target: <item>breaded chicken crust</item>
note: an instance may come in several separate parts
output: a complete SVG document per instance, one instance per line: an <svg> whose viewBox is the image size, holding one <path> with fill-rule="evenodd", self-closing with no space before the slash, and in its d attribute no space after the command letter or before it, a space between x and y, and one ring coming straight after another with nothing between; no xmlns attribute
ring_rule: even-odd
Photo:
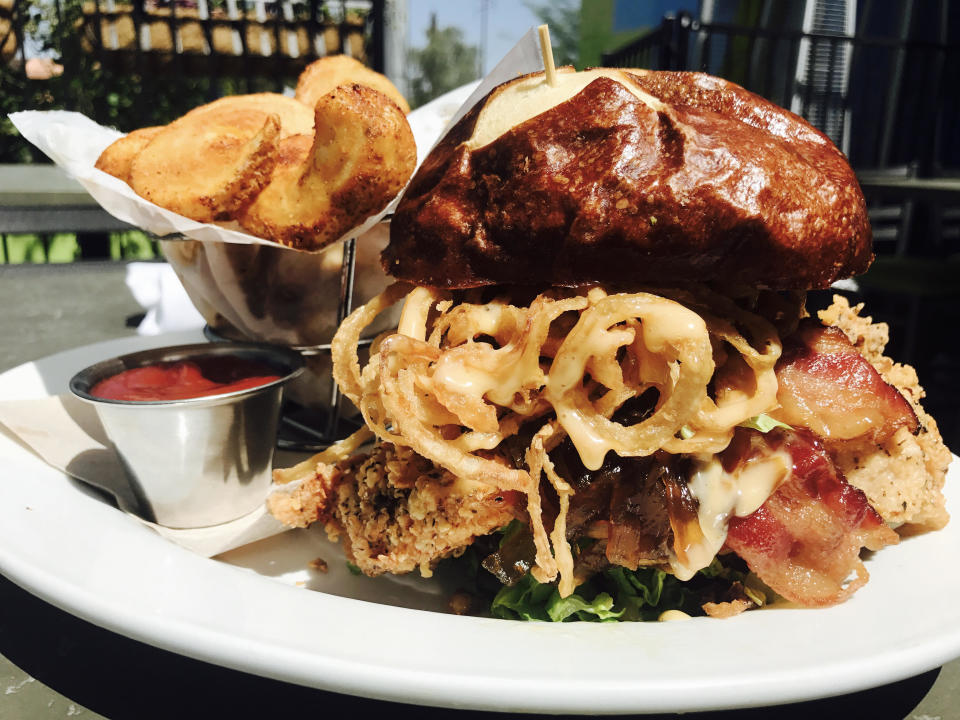
<svg viewBox="0 0 960 720"><path fill-rule="evenodd" d="M96 168L128 183L130 170L134 159L149 143L158 134L163 130L163 126L153 126L137 129L111 143L101 154L95 164Z"/></svg>
<svg viewBox="0 0 960 720"><path fill-rule="evenodd" d="M873 323L871 317L860 315L864 304L852 307L843 296L835 296L832 305L818 314L822 323L840 328L860 352L877 370L885 381L898 388L916 412L920 425L919 434L913 435L904 427L879 448L868 440L824 441L835 462L850 483L861 489L886 522L895 527L910 525L926 530L936 530L946 525L949 519L942 490L952 455L944 444L935 420L925 412L920 402L925 395L914 368L894 361L883 354L889 338L888 327L885 323Z"/></svg>
<svg viewBox="0 0 960 720"><path fill-rule="evenodd" d="M383 208L404 187L416 164L416 145L411 129L399 107L385 95L366 86L355 84L340 86L318 100L315 109L316 133L289 137L280 142L269 181L256 198L238 214L237 220L249 232L298 249L317 250L333 242Z"/></svg>
<svg viewBox="0 0 960 720"><path fill-rule="evenodd" d="M479 537L490 533L523 514L508 495L477 483L465 483L407 448L385 443L376 446L370 453L333 465L318 463L315 475L308 478L289 494L276 493L269 499L269 509L273 515L289 526L304 527L322 521L331 540L342 539L346 554L366 575L403 574L418 568L423 576L429 577L438 560L459 554Z"/></svg>

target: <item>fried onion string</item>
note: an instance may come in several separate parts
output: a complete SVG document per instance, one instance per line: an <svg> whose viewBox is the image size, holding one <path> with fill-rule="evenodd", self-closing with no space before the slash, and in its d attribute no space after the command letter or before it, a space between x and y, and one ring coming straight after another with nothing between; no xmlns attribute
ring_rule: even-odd
<svg viewBox="0 0 960 720"><path fill-rule="evenodd" d="M397 283L357 310L344 322L333 341L334 377L379 439L405 446L457 476L488 485L492 490L524 493L536 550L535 578L546 581L558 578L561 596L574 591L573 555L566 537L566 516L574 489L556 470L548 452L567 436L587 469L598 469L609 451L625 456L645 456L663 450L673 453L718 452L729 443L735 424L776 407L775 364L782 350L774 325L723 296L701 288L652 292L610 293L599 287L544 292L527 305L512 304L508 293L485 302L478 290L454 295ZM365 327L408 292L399 330L374 344L367 367L360 368L356 345ZM658 395L654 409L639 421L624 425L614 419L619 408L653 388ZM525 424L537 426L521 459L511 462L498 448L505 439L524 434ZM559 513L549 533L543 523L540 494L542 481L549 483L559 499Z"/></svg>

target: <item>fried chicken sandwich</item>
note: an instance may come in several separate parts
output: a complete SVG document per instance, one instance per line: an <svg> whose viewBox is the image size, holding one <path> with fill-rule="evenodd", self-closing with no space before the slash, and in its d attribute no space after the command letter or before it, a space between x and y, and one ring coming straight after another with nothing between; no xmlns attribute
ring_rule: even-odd
<svg viewBox="0 0 960 720"><path fill-rule="evenodd" d="M805 294L868 269L872 239L863 196L848 162L827 137L800 118L731 83L699 73L561 69L552 85L542 73L520 77L494 89L441 139L412 180L396 210L382 263L399 282L349 316L333 341L334 375L342 391L360 410L368 429L277 477L300 480L270 501L273 513L294 527L320 522L342 543L350 561L366 574L431 572L440 560L479 548L484 571L504 584L493 603L503 616L551 619L640 619L669 607L719 616L734 615L775 595L805 606L841 603L868 580L860 552L897 544L899 527L941 528L948 520L941 491L950 457L932 420L918 403L924 394L912 369L883 357L886 332L840 298L817 318L806 315ZM378 338L362 367L356 350L361 332L380 312L403 301L399 329Z"/></svg>

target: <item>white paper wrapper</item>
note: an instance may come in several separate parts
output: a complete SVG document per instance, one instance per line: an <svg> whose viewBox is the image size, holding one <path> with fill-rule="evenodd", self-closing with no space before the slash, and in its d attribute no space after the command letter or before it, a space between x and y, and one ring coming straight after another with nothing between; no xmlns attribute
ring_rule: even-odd
<svg viewBox="0 0 960 720"><path fill-rule="evenodd" d="M105 148L122 135L114 129L99 125L82 114L64 111L25 111L11 114L9 117L20 133L76 179L105 210L115 217L138 227L157 236L180 235L199 241L250 244L263 244L277 247L276 243L246 233L235 226L200 223L158 206L140 197L126 183L95 168L96 161ZM359 236L375 225L392 209L396 199L379 213L370 217L360 226L347 233L337 241Z"/></svg>
<svg viewBox="0 0 960 720"><path fill-rule="evenodd" d="M469 111L480 100L497 86L521 75L544 70L543 59L540 48L537 28L531 27L528 31L511 50L478 85L449 121L437 140Z"/></svg>
<svg viewBox="0 0 960 720"><path fill-rule="evenodd" d="M160 207L141 198L126 183L95 168L96 160L105 148L123 134L114 129L99 125L82 114L64 111L24 111L10 114L10 119L21 134L77 180L104 209L115 217L159 236L180 234L194 240L277 245L230 226L200 223ZM445 131L495 86L518 75L543 69L536 32L532 28L483 81L463 86L413 111L407 116L417 144L419 164ZM386 208L346 234L340 240L358 237L378 223L395 206L397 198Z"/></svg>

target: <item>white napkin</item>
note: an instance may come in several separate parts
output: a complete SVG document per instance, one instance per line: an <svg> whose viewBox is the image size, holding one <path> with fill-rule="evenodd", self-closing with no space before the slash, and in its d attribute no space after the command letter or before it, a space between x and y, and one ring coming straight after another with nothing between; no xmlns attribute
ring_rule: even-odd
<svg viewBox="0 0 960 720"><path fill-rule="evenodd" d="M127 266L125 282L135 299L146 312L145 318L138 327L137 332L141 335L155 335L168 332L175 332L202 328L205 322L190 300L182 284L168 263L133 262Z"/></svg>
<svg viewBox="0 0 960 720"><path fill-rule="evenodd" d="M265 504L261 504L247 515L232 521L211 527L183 529L167 528L146 520L138 514L140 506L131 488L118 458L112 449L92 408L70 394L35 399L0 402L0 426L29 447L49 465L110 495L120 509L169 540L198 554L208 557L284 532L289 529L267 512ZM303 458L285 453L275 460L283 465L294 464ZM34 480L30 477L20 479L26 483Z"/></svg>

